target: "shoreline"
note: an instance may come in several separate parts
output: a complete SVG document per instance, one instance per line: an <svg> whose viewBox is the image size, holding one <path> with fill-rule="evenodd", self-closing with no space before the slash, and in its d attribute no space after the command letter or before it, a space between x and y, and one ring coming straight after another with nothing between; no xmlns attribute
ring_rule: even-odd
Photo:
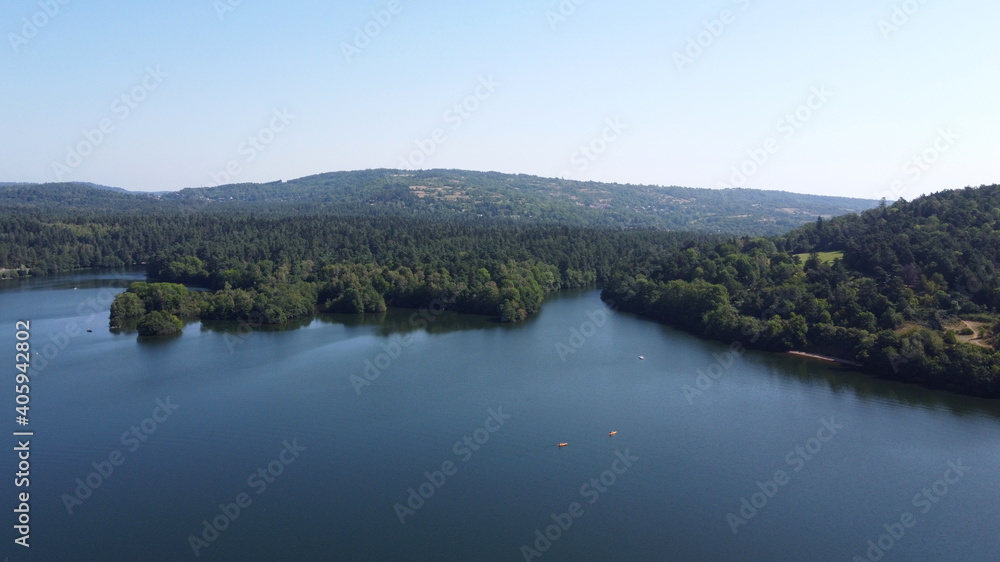
<svg viewBox="0 0 1000 562"><path fill-rule="evenodd" d="M854 367L864 367L861 363L844 359L812 353L797 351L788 351L787 354L795 356L842 364Z"/></svg>

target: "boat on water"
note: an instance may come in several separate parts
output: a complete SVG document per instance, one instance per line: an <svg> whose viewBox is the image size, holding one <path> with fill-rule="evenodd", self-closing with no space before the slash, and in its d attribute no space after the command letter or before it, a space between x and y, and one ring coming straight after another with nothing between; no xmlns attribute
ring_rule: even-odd
<svg viewBox="0 0 1000 562"><path fill-rule="evenodd" d="M615 430L608 433L609 436L613 436L617 434L618 432L619 431Z"/></svg>
<svg viewBox="0 0 1000 562"><path fill-rule="evenodd" d="M557 446L560 447L564 447L568 445L568 443L564 442L562 443L558 443Z"/></svg>
<svg viewBox="0 0 1000 562"><path fill-rule="evenodd" d="M638 359L643 360L645 359L645 356L641 355L640 356L639 354Z"/></svg>

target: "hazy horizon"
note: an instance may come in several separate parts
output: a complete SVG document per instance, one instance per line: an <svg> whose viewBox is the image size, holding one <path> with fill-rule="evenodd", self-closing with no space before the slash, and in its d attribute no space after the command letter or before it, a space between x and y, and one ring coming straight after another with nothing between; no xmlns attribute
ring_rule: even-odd
<svg viewBox="0 0 1000 562"><path fill-rule="evenodd" d="M1000 84L1000 55L988 44L1000 6L980 0L944 4L915 0L802 5L788 1L721 0L705 5L675 5L633 0L610 4L587 0L514 1L500 5L423 6L399 0L333 5L304 0L277 5L230 0L184 0L165 6L77 3L66 0L20 0L8 8L0 57L14 86L0 93L4 126L0 180L33 183L80 181L140 191L168 191L230 183L264 183L331 172L381 168L477 170L617 183L706 188L737 187L893 201L944 190L999 182L1000 117L992 94Z"/></svg>

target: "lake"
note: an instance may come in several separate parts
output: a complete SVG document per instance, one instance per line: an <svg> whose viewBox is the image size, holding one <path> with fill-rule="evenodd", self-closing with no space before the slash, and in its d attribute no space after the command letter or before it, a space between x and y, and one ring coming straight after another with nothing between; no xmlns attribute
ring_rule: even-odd
<svg viewBox="0 0 1000 562"><path fill-rule="evenodd" d="M548 298L540 315L510 327L479 317L449 313L433 302L423 311L404 310L366 317L325 315L279 330L244 324L188 324L180 337L140 342L134 333L113 333L106 327L110 298L143 275L134 271L104 271L0 282L0 359L9 377L2 401L7 404L8 452L0 457L6 485L0 489L10 560L731 560L996 560L1000 545L995 514L1000 496L1000 403L884 381L815 361L709 342L606 307L595 290L560 293ZM30 423L23 428L15 423L15 323L30 319L32 356ZM17 431L30 431L30 549L14 545L17 501Z"/></svg>

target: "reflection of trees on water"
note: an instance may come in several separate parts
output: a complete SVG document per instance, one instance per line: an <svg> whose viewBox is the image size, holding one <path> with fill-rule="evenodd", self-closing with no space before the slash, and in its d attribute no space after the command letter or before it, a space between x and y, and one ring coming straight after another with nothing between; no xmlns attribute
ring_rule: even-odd
<svg viewBox="0 0 1000 562"><path fill-rule="evenodd" d="M1000 420L1000 401L957 394L941 390L928 389L922 385L877 378L869 374L846 367L821 363L810 359L789 357L771 353L759 352L744 354L743 358L768 367L768 372L772 377L793 378L808 385L823 385L836 395L851 394L863 401L873 400L885 403L892 403L932 410L946 411L960 416L981 415Z"/></svg>
<svg viewBox="0 0 1000 562"><path fill-rule="evenodd" d="M315 322L330 325L342 325L348 327L376 327L378 335L385 336L423 331L433 334L440 334L465 330L484 329L522 329L534 321L534 317L520 324L506 324L484 316L456 313L447 311L436 314L428 310L393 309L384 313L346 314L320 314L279 324L265 325L255 325L248 321L201 321L201 330L217 333L244 334L251 330L265 332L293 330L306 327ZM123 325L122 329L135 329L134 324L130 327Z"/></svg>
<svg viewBox="0 0 1000 562"><path fill-rule="evenodd" d="M535 316L519 324L506 324L485 316L447 312L436 314L430 310L395 309L379 314L350 315L336 314L324 314L317 317L320 322L332 324L341 324L352 327L373 326L378 328L378 334L384 336L422 331L432 334L441 334L458 331L480 329L520 329L534 321Z"/></svg>

